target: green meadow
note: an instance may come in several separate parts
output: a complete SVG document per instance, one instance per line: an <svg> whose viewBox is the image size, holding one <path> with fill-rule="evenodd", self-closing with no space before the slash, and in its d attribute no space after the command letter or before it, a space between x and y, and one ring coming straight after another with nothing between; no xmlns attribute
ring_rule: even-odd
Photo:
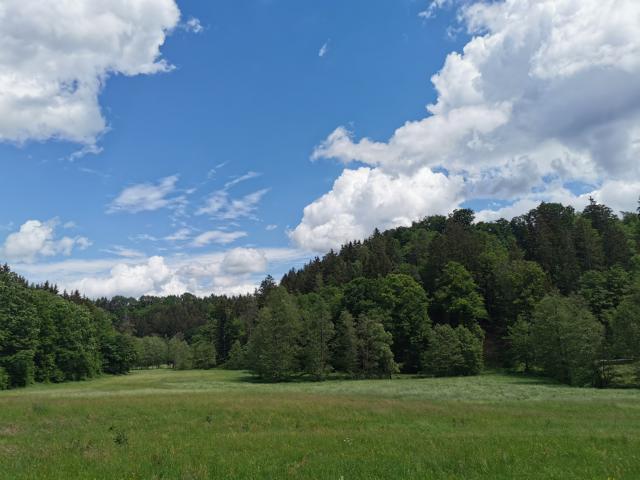
<svg viewBox="0 0 640 480"><path fill-rule="evenodd" d="M390 380L332 380L325 382L256 383L245 373L220 370L202 371L139 370L126 376L107 376L88 382L33 386L25 389L0 392L0 479L343 479L640 479L640 390L577 389L532 378L490 373L475 377L442 379L401 377Z"/></svg>

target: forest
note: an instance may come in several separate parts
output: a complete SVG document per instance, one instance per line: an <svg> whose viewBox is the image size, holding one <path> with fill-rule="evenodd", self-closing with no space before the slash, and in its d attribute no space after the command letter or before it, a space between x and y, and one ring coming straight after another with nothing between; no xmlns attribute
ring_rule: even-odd
<svg viewBox="0 0 640 480"><path fill-rule="evenodd" d="M560 382L579 387L639 386L640 376L640 212L617 212L593 200L581 211L555 203L543 203L522 216L490 222L476 221L473 210L459 209L446 216L430 216L410 226L374 233L367 240L351 242L284 275L279 283L269 276L252 295L196 297L190 294L162 297L86 299L77 292L59 292L55 284L32 285L5 266L0 270L0 389L24 386L34 382L58 382L86 379L103 374L123 374L134 368L210 369L217 366L250 371L262 381L278 382L298 378L390 378L399 373L438 377L476 375L490 367L550 377Z"/></svg>

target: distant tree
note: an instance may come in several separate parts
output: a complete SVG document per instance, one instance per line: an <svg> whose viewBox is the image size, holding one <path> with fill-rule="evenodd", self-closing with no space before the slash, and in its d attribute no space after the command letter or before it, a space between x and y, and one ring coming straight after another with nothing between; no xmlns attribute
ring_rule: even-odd
<svg viewBox="0 0 640 480"><path fill-rule="evenodd" d="M216 352L214 344L204 339L199 339L191 345L191 347L193 368L198 369L203 369L205 370L210 369L216 366Z"/></svg>
<svg viewBox="0 0 640 480"><path fill-rule="evenodd" d="M510 360L517 366L523 365L525 373L530 372L534 359L534 347L531 324L522 318L519 318L513 325L508 327L508 334L506 338L509 346Z"/></svg>
<svg viewBox="0 0 640 480"><path fill-rule="evenodd" d="M472 276L463 265L456 262L449 262L445 267L437 283L437 289L434 296L435 311L442 316L441 320L453 326L461 325L466 327L481 337L482 332L477 322L487 319L488 315L484 305L484 301Z"/></svg>
<svg viewBox="0 0 640 480"><path fill-rule="evenodd" d="M153 367L159 367L167 362L168 350L167 345L162 338L155 336L148 336L136 340L136 349L138 366L146 368Z"/></svg>
<svg viewBox="0 0 640 480"><path fill-rule="evenodd" d="M618 357L636 359L640 359L640 285L636 285L633 293L625 297L612 313L611 318L611 327L613 350Z"/></svg>
<svg viewBox="0 0 640 480"><path fill-rule="evenodd" d="M422 353L426 350L431 326L431 322L428 312L429 304L426 293L420 284L410 277L402 274L392 274L382 279L380 287L380 300L379 307L384 313L385 329L393 335L393 343L392 348L396 362L400 364L404 372L411 373L419 372Z"/></svg>
<svg viewBox="0 0 640 480"><path fill-rule="evenodd" d="M437 376L475 375L482 370L482 343L478 337L463 325L454 328L447 324L441 324L434 327L429 349L425 352L423 360L423 372Z"/></svg>
<svg viewBox="0 0 640 480"><path fill-rule="evenodd" d="M271 291L266 299L265 306L259 313L257 323L249 340L248 351L248 368L264 379L272 381L283 380L298 371L298 365L299 347L298 342L302 327L300 317L300 313L291 295L282 287L277 287Z"/></svg>
<svg viewBox="0 0 640 480"><path fill-rule="evenodd" d="M181 335L177 335L168 341L168 362L175 370L188 370L193 368L193 353L191 348Z"/></svg>
<svg viewBox="0 0 640 480"><path fill-rule="evenodd" d="M244 370L247 366L247 353L246 348L242 346L239 340L236 340L232 346L229 355L227 362L224 365L224 367L230 370Z"/></svg>
<svg viewBox="0 0 640 480"><path fill-rule="evenodd" d="M535 308L532 318L532 334L535 351L536 362L546 374L562 382L578 386L592 385L595 380L597 371L596 362L601 354L604 337L604 328L577 298L569 298L555 295L545 297Z"/></svg>
<svg viewBox="0 0 640 480"><path fill-rule="evenodd" d="M335 336L331 343L332 357L332 364L336 370L354 375L358 368L358 340L353 317L349 312L345 310L340 315L335 327Z"/></svg>
<svg viewBox="0 0 640 480"><path fill-rule="evenodd" d="M367 314L362 314L358 319L356 331L358 339L358 372L360 376L368 378L371 377L390 377L399 370L393 358L393 354L391 350L392 339L392 335L385 331L382 319L380 315L373 312Z"/></svg>
<svg viewBox="0 0 640 480"><path fill-rule="evenodd" d="M329 306L319 294L311 293L300 298L300 306L302 317L302 340L301 351L302 367L304 371L318 379L321 379L333 369L330 363L330 348L329 343L334 335L334 326L331 320L331 314Z"/></svg>
<svg viewBox="0 0 640 480"><path fill-rule="evenodd" d="M603 271L592 270L584 273L580 279L578 292L586 301L592 313L605 324L606 321L606 314L616 308L621 300L630 293L631 285L631 277L621 266L615 266Z"/></svg>

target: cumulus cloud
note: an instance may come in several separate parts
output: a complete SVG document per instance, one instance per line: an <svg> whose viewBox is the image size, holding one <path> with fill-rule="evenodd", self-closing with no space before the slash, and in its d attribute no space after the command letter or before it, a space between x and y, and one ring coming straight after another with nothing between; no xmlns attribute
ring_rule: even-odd
<svg viewBox="0 0 640 480"><path fill-rule="evenodd" d="M206 296L213 293L234 295L253 292L268 271L278 276L289 269L292 264L301 264L309 259L309 253L299 250L287 248L273 249L248 249L238 248L227 251L198 255L153 256L140 258L128 257L94 260L83 260L71 259L53 263L18 264L14 266L17 271L35 281L49 280L57 284L61 289L78 290L83 294L93 298L105 296L123 295L128 296L181 294L187 292L200 296Z"/></svg>
<svg viewBox="0 0 640 480"><path fill-rule="evenodd" d="M214 243L224 245L231 243L239 239L247 236L247 233L243 231L236 231L230 232L219 230L213 230L211 231L204 232L195 237L192 243L192 246L197 247L202 247Z"/></svg>
<svg viewBox="0 0 640 480"><path fill-rule="evenodd" d="M55 230L58 224L57 220L51 220L47 222L42 222L38 220L28 220L20 227L19 231L9 234L6 238L4 243L0 249L0 254L7 260L17 262L32 262L41 257L51 257L59 255L69 256L75 248L83 250L92 245L90 240L83 236L72 237L64 236L56 239Z"/></svg>
<svg viewBox="0 0 640 480"><path fill-rule="evenodd" d="M461 198L463 183L462 179L434 172L425 167L411 175L387 173L383 170L363 167L356 170L346 169L336 181L331 191L304 209L303 221L289 235L298 244L316 251L326 251L332 248L338 248L344 240L363 238L369 234L377 227L383 229L404 225L410 225L413 219L420 217L426 211L437 213L445 213Z"/></svg>
<svg viewBox="0 0 640 480"><path fill-rule="evenodd" d="M222 263L222 267L225 272L232 274L237 274L256 273L265 271L267 264L267 258L264 252L251 248L236 248L226 253Z"/></svg>
<svg viewBox="0 0 640 480"><path fill-rule="evenodd" d="M459 2L433 1L422 16L428 18L446 4L460 4L459 18L471 37L462 51L449 54L441 70L432 77L438 100L427 108L426 118L401 125L387 142L356 138L347 128L339 127L315 150L313 158L335 158L347 164L356 162L370 166L369 205L354 200L349 192L358 190L359 182L351 169L345 170L333 190L307 207L300 225L292 232L292 238L301 246L323 250L355 235L361 237L369 233L373 225L381 227L400 225L426 215L452 209L471 199L513 201L505 208L481 213L486 218L514 213L541 200L564 199L565 203L582 204L586 196L572 193L565 185L577 182L593 185L592 195L621 209L633 208L640 178L640 50L640 3L634 0L508 0L492 2L470 1ZM404 207L371 214L387 197L386 185L394 185L403 185ZM428 178L426 172L441 172L445 179L425 188L424 181L396 180Z"/></svg>
<svg viewBox="0 0 640 480"><path fill-rule="evenodd" d="M144 211L152 211L164 208L184 205L185 201L184 195L173 195L176 191L177 175L173 175L162 179L156 183L146 183L138 184L125 188L111 203L108 207L107 212L110 213L121 212L136 213Z"/></svg>
<svg viewBox="0 0 640 480"><path fill-rule="evenodd" d="M130 76L170 71L173 67L161 57L160 49L167 35L179 22L180 12L174 0L76 0L38 1L4 0L0 5L0 140L19 142L57 138L90 145L108 128L99 106L99 95L108 77L114 74Z"/></svg>

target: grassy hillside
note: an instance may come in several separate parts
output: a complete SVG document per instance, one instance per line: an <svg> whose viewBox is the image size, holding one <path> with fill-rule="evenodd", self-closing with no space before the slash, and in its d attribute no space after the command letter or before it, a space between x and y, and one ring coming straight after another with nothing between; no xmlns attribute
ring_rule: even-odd
<svg viewBox="0 0 640 480"><path fill-rule="evenodd" d="M308 478L337 479L415 478L474 479L640 479L640 391L576 389L537 380L499 374L487 374L472 378L434 379L401 378L390 381L339 381L272 384L255 384L242 373L216 370L178 372L163 370L139 371L124 377L106 377L82 383L40 386L0 393L0 479L111 479Z"/></svg>

